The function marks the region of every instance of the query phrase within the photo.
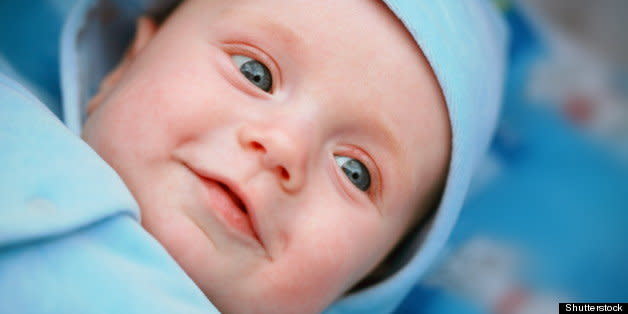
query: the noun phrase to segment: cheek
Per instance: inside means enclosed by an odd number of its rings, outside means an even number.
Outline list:
[[[161,117],[152,110],[146,110],[138,103],[133,103],[125,100],[117,102],[114,98],[111,103],[105,103],[90,117],[85,126],[84,138],[101,156],[115,167],[119,169],[118,163],[126,163],[136,160],[141,160],[148,156],[158,153],[158,146],[152,144],[158,142],[164,143],[159,130],[156,126],[162,123]]]
[[[343,250],[335,250],[323,244],[316,248],[304,251],[293,251],[295,257],[275,262],[273,271],[267,272],[258,277],[261,283],[254,283],[255,291],[250,291],[250,295],[256,296],[256,303],[265,304],[273,304],[285,310],[292,309],[286,312],[320,312],[325,305],[330,303],[345,290],[345,285],[351,271],[351,263],[347,263]]]
[[[208,131],[226,118],[228,111],[221,104],[228,100],[215,97],[216,73],[208,74],[201,78],[198,73],[189,72],[186,78],[180,78],[179,70],[174,73],[167,68],[154,70],[150,72],[141,72],[121,86],[95,111],[86,124],[85,139],[94,145],[97,150],[112,158],[120,154],[134,154],[133,159],[145,159],[165,155],[182,141],[195,137],[201,132]],[[176,79],[166,79],[172,76]]]
[[[177,45],[158,37],[153,44],[147,47],[124,74],[120,81],[90,118],[94,122],[86,131],[86,138],[103,151],[116,155],[115,151],[134,152],[138,156],[161,156],[184,139],[189,139],[226,121],[240,103],[224,78],[217,69],[213,60],[221,56],[220,51],[213,48],[204,41],[190,35],[178,36],[174,39]],[[183,50],[175,47],[189,47]]]
[[[263,297],[282,303],[288,308],[294,305],[295,310],[304,304],[308,304],[314,311],[320,311],[326,305],[332,302],[366,274],[370,268],[376,264],[381,245],[378,241],[379,227],[379,215],[368,212],[374,208],[344,208],[329,204],[324,207],[318,208],[320,214],[307,221],[301,221],[298,232],[291,239],[291,245],[283,256],[276,261],[272,272],[268,272],[264,277],[269,286],[267,290],[271,294]]]

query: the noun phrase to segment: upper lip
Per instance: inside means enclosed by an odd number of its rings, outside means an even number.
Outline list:
[[[195,167],[187,163],[184,163],[189,169],[197,175],[205,179],[214,181],[226,189],[228,193],[236,197],[236,202],[238,205],[242,205],[243,212],[248,216],[256,239],[264,249],[266,248],[258,231],[258,227],[257,220],[255,215],[256,211],[252,206],[251,200],[241,187],[234,181],[225,176],[219,175],[201,167]]]

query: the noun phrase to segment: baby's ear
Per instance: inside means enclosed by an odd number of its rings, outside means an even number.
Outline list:
[[[142,16],[137,20],[135,37],[132,44],[127,54],[131,56],[124,56],[133,58],[147,45],[154,36],[158,28],[156,22],[151,18],[146,16]]]
[[[96,109],[105,97],[118,82],[126,71],[134,59],[151,40],[157,31],[158,27],[155,21],[151,17],[143,16],[137,19],[136,32],[133,40],[123,57],[115,68],[108,74],[101,81],[98,93],[91,99],[87,107],[87,114],[90,115],[93,110]]]

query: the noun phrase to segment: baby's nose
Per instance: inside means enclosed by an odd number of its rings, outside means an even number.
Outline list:
[[[251,151],[259,155],[262,166],[272,172],[278,179],[283,189],[289,192],[294,192],[301,189],[306,180],[308,157],[310,149],[306,135],[302,127],[293,126],[283,123],[276,123],[272,125],[267,124],[263,125],[259,124],[243,126],[239,131],[239,136],[240,145],[246,150]]]

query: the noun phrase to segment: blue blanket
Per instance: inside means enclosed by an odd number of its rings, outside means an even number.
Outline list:
[[[162,247],[139,224],[139,211],[136,203],[116,173],[86,144],[67,129],[50,110],[24,88],[6,76],[0,75],[0,196],[0,313],[217,313],[216,309]]]

